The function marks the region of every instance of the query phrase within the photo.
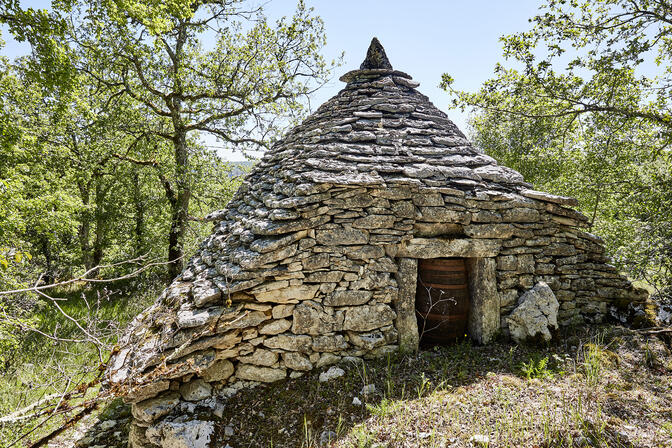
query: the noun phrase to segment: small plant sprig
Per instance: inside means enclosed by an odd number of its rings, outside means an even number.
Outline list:
[[[520,369],[528,380],[533,379],[552,379],[556,376],[549,368],[549,357],[547,356],[542,358],[534,355],[528,362],[522,362]]]

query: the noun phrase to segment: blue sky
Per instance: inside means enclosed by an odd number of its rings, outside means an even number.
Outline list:
[[[364,57],[371,38],[375,35],[381,41],[394,68],[408,73],[421,84],[419,90],[426,95],[462,129],[466,130],[467,116],[456,110],[449,110],[449,95],[438,87],[442,73],[449,73],[455,78],[455,87],[462,90],[474,91],[492,75],[495,63],[502,60],[499,36],[528,29],[528,19],[536,13],[541,0],[414,0],[304,0],[324,20],[328,42],[323,54],[331,60],[345,51],[344,64],[338,68],[334,79],[314,95],[312,103],[316,107],[338,92],[344,86],[337,78],[342,74],[359,66]],[[292,14],[297,3],[293,0],[272,0],[265,7],[270,18]],[[4,28],[2,36],[8,42],[2,52],[11,57],[24,54],[29,50],[27,46],[13,42]],[[23,1],[22,5],[37,8],[49,7],[50,1],[38,0]],[[241,154],[221,153],[227,160],[241,160]]]
[[[306,0],[307,5],[313,7],[325,22],[328,43],[323,54],[331,59],[345,50],[344,64],[337,70],[338,76],[315,96],[318,105],[335,94],[344,86],[337,78],[343,73],[359,67],[364,58],[371,38],[375,36],[380,40],[394,68],[410,74],[420,85],[419,90],[426,95],[462,129],[466,127],[466,117],[457,110],[448,110],[449,95],[438,87],[442,74],[448,72],[455,78],[455,86],[459,89],[473,91],[492,75],[495,63],[502,60],[500,36],[528,29],[528,19],[536,13],[540,0],[414,0]],[[286,7],[291,9],[292,1],[277,0],[268,4],[269,14]]]

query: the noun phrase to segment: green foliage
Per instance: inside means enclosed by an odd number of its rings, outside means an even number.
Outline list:
[[[527,362],[523,362],[520,367],[521,372],[523,373],[528,380],[533,379],[553,379],[555,375],[549,367],[549,356],[542,357],[538,356],[533,356]]]
[[[590,386],[595,386],[600,380],[603,367],[603,354],[601,348],[596,344],[587,344],[584,350],[583,356],[584,360],[582,365],[587,382]]]
[[[591,341],[584,344],[579,354],[582,358],[579,362],[587,383],[591,387],[595,387],[601,380],[603,376],[603,372],[609,367],[613,365],[618,365],[619,359],[617,355],[609,349],[609,344],[605,343],[605,335],[599,332]]]
[[[18,0],[0,0],[0,23],[7,25],[14,38],[31,44],[31,54],[12,61],[0,54],[0,292],[87,275],[108,278],[130,273],[149,261],[189,258],[213,226],[201,219],[214,210],[223,208],[240,185],[240,167],[225,162],[203,139],[205,134],[215,135],[224,150],[246,151],[270,146],[286,127],[304,116],[303,97],[327,80],[331,68],[318,53],[326,41],[322,21],[300,1],[292,15],[271,23],[254,1],[211,0],[196,2],[181,0],[55,0],[50,11],[22,7]],[[51,301],[15,291],[10,295],[0,295],[0,389],[0,415],[10,413],[45,395],[65,392],[97,375],[101,354],[114,343],[123,325],[153,298],[158,276],[176,276],[181,267],[177,263],[149,270],[125,283],[113,282],[100,289],[77,283],[72,289],[58,291],[64,300]],[[0,427],[0,443],[29,428],[33,421]],[[34,434],[58,424],[56,417]],[[57,303],[68,317],[54,308]]]
[[[42,398],[56,394],[56,402],[67,391],[78,397],[77,385],[93,380],[98,374],[99,361],[97,349],[83,337],[82,333],[75,323],[63,315],[48,301],[36,300],[20,320],[0,320],[0,411],[0,415],[5,416],[32,404]],[[59,303],[62,309],[110,348],[116,343],[120,330],[145,307],[151,303],[163,284],[155,275],[143,279],[141,286],[130,283],[117,284],[113,289],[76,286],[56,291],[54,295],[62,299]],[[57,416],[42,424],[44,418],[20,420],[13,424],[0,425],[0,446],[5,446],[16,440],[19,436],[37,426],[34,436],[41,435],[63,423],[63,419]],[[92,399],[98,389],[93,387],[85,396]],[[61,340],[47,339],[44,334],[57,337]],[[5,329],[11,338],[6,340]],[[1,316],[6,308],[0,308]],[[70,403],[80,400],[75,398]]]
[[[19,283],[26,284],[46,270],[45,280],[67,277],[96,266],[145,255],[152,258],[191,253],[211,225],[198,220],[214,209],[222,208],[238,186],[239,180],[231,175],[232,168],[201,142],[202,133],[213,133],[231,149],[243,150],[272,143],[284,126],[302,115],[300,98],[328,75],[328,67],[317,52],[325,40],[322,22],[300,2],[293,17],[269,24],[261,9],[236,1],[212,1],[196,4],[177,0],[165,2],[111,1],[82,2],[65,0],[54,2],[51,12],[22,9],[17,1],[0,1],[0,21],[6,23],[16,39],[30,42],[33,53],[13,63],[0,56],[0,146],[0,246],[12,252],[34,254],[33,262]],[[0,287],[12,288],[18,279],[5,270],[0,276]],[[166,235],[179,235],[179,239],[167,241]]]
[[[35,324],[36,319],[35,316],[31,316],[24,312],[17,312],[11,309],[11,305],[0,303],[0,340],[0,371],[4,370],[14,359],[22,341],[22,332],[16,329],[25,329],[32,328]]]
[[[228,148],[243,151],[268,147],[280,134],[286,125],[295,121],[304,114],[301,98],[327,79],[330,69],[317,51],[326,43],[322,21],[300,1],[293,16],[270,23],[263,13],[263,8],[242,0],[212,0],[201,2],[144,2],[128,1],[77,2],[61,11],[71,25],[66,31],[66,41],[73,54],[73,65],[78,73],[84,73],[106,98],[129,101],[132,113],[124,115],[124,129],[134,140],[118,158],[127,162],[156,169],[170,209],[167,255],[171,262],[168,275],[172,278],[179,273],[183,258],[191,202],[194,196],[195,181],[201,173],[195,169],[193,148],[204,134],[211,134]]]
[[[672,57],[672,48],[667,37],[672,30],[668,18],[671,4],[667,2],[612,0],[559,1],[547,0],[533,19],[531,30],[503,37],[504,56],[517,68],[497,64],[493,77],[474,93],[455,91],[453,77],[444,74],[442,86],[454,95],[453,106],[479,111],[471,120],[475,143],[502,163],[519,171],[539,189],[579,198],[581,210],[591,219],[591,231],[604,237],[610,254],[618,265],[633,277],[658,287],[672,282],[672,173],[672,153],[669,148],[672,130],[669,113],[672,73],[669,62]]]
[[[27,60],[27,67],[31,75],[40,85],[50,89],[68,89],[70,85],[74,72],[71,62],[71,54],[68,47],[63,44],[67,23],[57,10],[51,12],[44,9],[22,8],[18,0],[0,0],[0,21],[8,26],[9,30],[17,41],[30,43],[34,57]],[[65,5],[69,0],[54,1],[54,6]]]

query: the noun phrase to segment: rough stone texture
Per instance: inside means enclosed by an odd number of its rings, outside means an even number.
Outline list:
[[[322,382],[326,382],[333,379],[343,376],[346,372],[344,370],[338,367],[331,367],[331,368],[326,371],[327,372],[322,372],[319,376],[319,381]]]
[[[523,294],[520,298],[517,306],[507,319],[508,326],[511,336],[515,341],[520,342],[536,338],[540,336],[544,341],[550,341],[552,336],[549,329],[558,329],[557,316],[559,304],[551,288],[545,282],[540,282],[531,289]]]
[[[158,397],[133,404],[132,409],[133,417],[137,420],[143,422],[151,422],[169,413],[179,403],[180,395],[177,393],[169,393]]]
[[[127,395],[127,399],[136,402],[151,398],[156,396],[160,393],[169,389],[170,383],[169,381],[163,380],[140,385],[131,389]]]
[[[269,350],[261,349],[256,349],[252,354],[244,356],[239,357],[238,360],[240,363],[251,364],[261,366],[271,366],[275,365],[278,360],[278,354]]]
[[[390,324],[397,314],[388,306],[384,304],[379,304],[372,306],[363,306],[350,308],[346,311],[345,318],[343,325],[343,330],[362,331],[369,331]]]
[[[201,377],[208,382],[214,382],[223,381],[227,379],[232,375],[234,371],[234,367],[232,362],[227,359],[216,361],[213,365],[201,373]]]
[[[292,324],[291,320],[283,319],[278,319],[261,325],[258,330],[259,334],[275,335],[276,334],[283,333],[291,328]]]
[[[135,424],[131,424],[129,431],[128,442],[128,448],[144,448],[150,446],[150,443],[145,434],[146,432],[146,428]]]
[[[573,208],[577,201],[536,191],[517,173],[474,148],[443,112],[433,106],[407,74],[392,69],[376,42],[365,68],[344,74],[345,88],[277,142],[252,169],[230,202],[207,218],[215,227],[177,279],[129,325],[110,363],[107,380],[132,403],[137,428],[169,420],[179,402],[188,407],[195,404],[179,397],[180,386],[200,379],[199,395],[234,392],[250,382],[267,382],[300,375],[307,369],[331,365],[342,360],[382,356],[395,350],[415,350],[419,341],[414,306],[417,258],[457,257],[469,259],[472,302],[469,329],[471,337],[485,344],[500,330],[506,337],[517,326],[508,322],[520,294],[544,281],[562,304],[557,311],[557,325],[590,324],[641,306],[648,294],[635,288],[609,264],[600,238],[582,231],[588,220]],[[137,429],[137,439],[143,444],[144,430]]]
[[[397,250],[397,256],[401,257],[422,258],[461,257],[467,258],[484,257],[492,257],[498,254],[501,246],[501,242],[494,240],[477,240],[445,238],[414,238],[402,243]]]
[[[337,318],[326,310],[325,307],[318,303],[307,301],[296,306],[294,310],[292,332],[296,334],[306,334],[317,335],[333,331],[339,327]]]
[[[469,316],[468,328],[471,335],[476,341],[483,344],[491,341],[500,329],[500,299],[496,282],[496,264],[493,258],[469,258],[467,261],[467,269],[469,273],[469,288],[471,295],[471,310]]]
[[[167,421],[161,422],[157,425],[149,427],[146,432],[147,439],[152,443],[163,448],[210,448],[210,441],[211,437],[214,433],[214,422],[193,420],[186,422],[175,422]]]
[[[367,291],[357,290],[353,291],[349,290],[339,290],[332,293],[324,299],[324,304],[330,306],[344,306],[349,305],[349,306],[365,304],[370,300],[373,295],[373,291]]]
[[[395,326],[400,335],[399,345],[402,352],[412,352],[418,349],[419,337],[415,307],[415,301],[417,282],[417,259],[409,258],[400,258],[398,271],[395,276],[399,287],[399,291],[395,305],[397,316],[395,322]]]
[[[259,367],[248,364],[241,364],[236,371],[237,378],[246,380],[262,382],[274,382],[286,378],[287,374],[286,369],[263,367]]]
[[[314,367],[307,357],[296,352],[288,352],[283,354],[283,360],[285,364],[285,367],[298,371],[305,371],[310,370]]]
[[[387,57],[384,49],[376,37],[374,37],[369,48],[365,59],[361,65],[359,70],[368,70],[375,69],[392,70],[392,66]]]
[[[208,382],[203,379],[199,379],[183,384],[180,388],[180,393],[183,399],[189,401],[197,401],[201,400],[210,396],[212,391],[212,387],[209,382]]]

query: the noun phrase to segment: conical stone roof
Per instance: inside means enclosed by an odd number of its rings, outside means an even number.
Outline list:
[[[174,388],[171,382],[203,372],[223,384],[233,379],[269,381],[337,361],[342,356],[352,356],[398,347],[401,315],[414,322],[414,311],[403,311],[396,297],[410,280],[401,277],[395,259],[420,235],[457,233],[473,254],[491,257],[501,254],[517,266],[515,274],[503,265],[499,295],[509,297],[501,309],[510,311],[518,292],[533,285],[542,273],[554,273],[553,257],[578,257],[564,263],[568,284],[560,276],[556,290],[569,295],[576,272],[583,268],[591,283],[580,287],[609,300],[619,295],[610,289],[633,290],[606,262],[599,238],[576,229],[586,224],[586,217],[568,207],[576,205],[576,200],[533,191],[519,173],[502,165],[470,144],[456,126],[421,93],[409,75],[393,69],[379,43],[375,38],[361,68],[341,77],[347,86],[270,149],[247,177],[225,209],[211,214],[215,229],[182,273],[154,304],[134,320],[111,362],[109,379],[135,402]],[[607,312],[600,307],[585,312],[601,317]],[[583,311],[567,307],[567,320]],[[597,284],[596,277],[609,277],[609,282]],[[548,247],[549,255],[543,255],[541,247]]]
[[[455,125],[423,95],[415,89],[419,86],[407,74],[390,69],[366,68],[347,73],[342,78],[348,85],[337,95],[325,103],[312,115],[290,132],[267,153],[246,180],[238,195],[227,208],[226,217],[238,222],[243,214],[255,221],[257,217],[267,225],[277,221],[290,219],[277,218],[271,213],[275,209],[286,209],[301,204],[298,198],[316,193],[314,185],[326,184],[339,185],[385,186],[405,185],[415,188],[453,187],[467,191],[477,186],[511,191],[529,186],[516,171],[498,165],[495,160],[473,147]],[[260,198],[258,203],[246,204],[254,208],[254,213],[246,213],[246,207],[234,209],[235,205],[244,203],[247,194]],[[383,53],[383,66],[390,65]],[[372,66],[366,60],[361,67]]]

